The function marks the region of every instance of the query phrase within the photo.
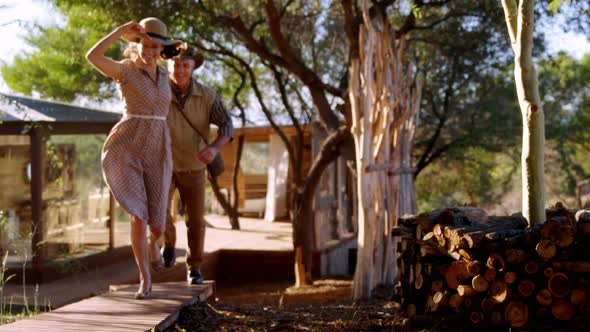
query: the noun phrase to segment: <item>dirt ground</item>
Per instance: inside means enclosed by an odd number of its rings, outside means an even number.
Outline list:
[[[351,282],[346,280],[323,280],[314,282],[313,286],[297,289],[289,287],[291,283],[232,285],[217,285],[216,303],[200,303],[182,310],[175,327],[167,332],[235,331],[254,332],[277,331],[402,331],[402,318],[398,315],[399,305],[395,302],[382,299],[364,303],[353,304],[350,300]]]

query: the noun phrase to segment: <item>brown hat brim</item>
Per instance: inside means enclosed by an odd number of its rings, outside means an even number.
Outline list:
[[[202,54],[197,51],[193,46],[189,46],[186,50],[182,52],[177,56],[171,59],[174,60],[181,60],[192,59],[195,63],[195,69],[199,68],[204,62],[204,58]]]

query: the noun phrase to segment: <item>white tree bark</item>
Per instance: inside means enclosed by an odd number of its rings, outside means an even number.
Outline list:
[[[379,284],[393,285],[397,277],[396,246],[392,239],[391,231],[401,213],[415,213],[415,202],[410,162],[411,142],[413,135],[414,121],[420,98],[420,84],[414,84],[414,74],[411,66],[403,66],[402,59],[404,45],[395,39],[392,28],[386,20],[381,22],[379,32],[372,25],[368,15],[369,1],[364,0],[362,8],[364,21],[359,33],[360,51],[360,59],[352,59],[350,71],[350,87],[349,94],[353,121],[351,129],[355,141],[357,182],[358,248],[357,264],[353,286],[353,300],[370,298],[372,290]]]
[[[545,133],[544,116],[539,93],[537,77],[532,57],[534,21],[534,0],[520,0],[517,7],[516,0],[502,0],[502,4],[515,58],[515,67],[514,71],[516,88],[523,121],[523,134],[521,163],[522,167],[522,211],[530,226],[545,222],[544,158]]]

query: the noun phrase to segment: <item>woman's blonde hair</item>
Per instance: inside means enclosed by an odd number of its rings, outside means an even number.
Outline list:
[[[137,43],[133,42],[129,42],[127,46],[123,53],[124,56],[133,60],[134,60],[138,57],[139,53]]]

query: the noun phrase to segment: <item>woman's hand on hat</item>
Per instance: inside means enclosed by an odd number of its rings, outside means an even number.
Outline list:
[[[128,35],[139,36],[145,34],[145,31],[143,27],[138,23],[134,21],[131,21],[121,26],[121,31],[123,35]]]

